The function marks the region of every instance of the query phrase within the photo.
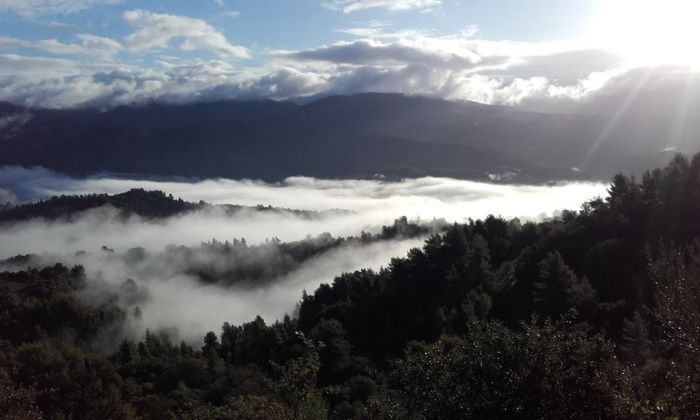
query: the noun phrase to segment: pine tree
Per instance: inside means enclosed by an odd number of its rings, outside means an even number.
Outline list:
[[[567,266],[559,253],[556,251],[548,254],[547,258],[539,263],[539,278],[534,285],[533,297],[536,306],[542,315],[556,318],[573,308],[582,311],[588,310],[595,301],[595,291],[587,279],[579,279],[571,268]]]
[[[620,346],[620,350],[623,357],[628,360],[641,365],[651,356],[651,342],[649,338],[648,324],[641,315],[639,311],[635,311],[631,319],[627,317],[624,321],[623,328],[622,342]]]
[[[219,346],[219,341],[217,336],[215,332],[210,331],[205,335],[204,340],[205,344],[201,351],[206,355],[216,351]]]

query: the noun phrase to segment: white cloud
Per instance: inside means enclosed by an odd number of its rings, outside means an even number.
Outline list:
[[[227,10],[229,11],[222,12],[221,15],[225,17],[234,19],[240,17],[240,12],[235,10]]]
[[[281,99],[318,94],[330,88],[326,75],[285,66],[273,66],[255,71],[241,72],[236,70],[228,63],[216,60],[189,64],[161,62],[164,68],[153,70],[127,66],[100,66],[82,67],[73,61],[60,59],[44,59],[5,54],[0,56],[0,100],[31,106],[59,108],[87,106],[106,107],[143,103],[154,100],[172,103],[182,103],[206,100],[231,99],[255,99],[262,98]]]
[[[55,21],[51,21],[47,23],[46,22],[46,26],[52,29],[57,32],[73,32],[77,29],[75,25],[63,22]]]
[[[23,48],[34,49],[54,54],[66,54],[70,55],[80,53],[81,51],[81,46],[76,44],[64,44],[55,39],[49,39],[34,41],[21,40],[16,38],[4,37],[0,37],[0,48]]]
[[[578,50],[576,44],[559,42],[523,43],[504,41],[490,41],[473,38],[478,29],[472,26],[457,34],[448,36],[435,36],[422,32],[401,31],[393,32],[369,25],[363,30],[351,32],[361,35],[362,39],[336,43],[312,49],[276,53],[280,58],[322,71],[332,92],[346,94],[371,91],[382,92],[395,92],[493,104],[518,105],[531,98],[562,98],[579,99],[604,86],[607,74],[620,66],[620,59],[605,52],[593,50]]]
[[[60,194],[120,193],[132,188],[163,191],[193,202],[204,201],[216,204],[271,205],[276,207],[311,210],[347,209],[358,213],[339,216],[340,220],[331,223],[325,222],[311,228],[314,223],[304,224],[310,232],[299,232],[305,229],[284,229],[284,223],[263,228],[235,226],[226,227],[222,235],[237,237],[235,231],[243,232],[257,243],[278,233],[284,241],[300,239],[308,233],[321,233],[325,230],[334,234],[345,235],[357,231],[366,225],[379,225],[389,223],[401,215],[429,220],[442,217],[451,222],[461,222],[469,218],[484,218],[498,209],[504,217],[538,218],[542,213],[549,214],[556,210],[575,209],[584,201],[605,193],[605,185],[600,183],[573,183],[550,186],[528,186],[495,184],[446,178],[428,177],[391,182],[372,180],[325,180],[307,177],[291,177],[277,183],[247,180],[211,179],[192,182],[113,178],[101,176],[84,179],[76,179],[58,175],[45,169],[26,169],[15,167],[1,167],[0,172],[0,188],[8,189],[23,200],[41,199]],[[181,229],[194,244],[211,238],[214,229],[206,229],[198,233],[198,227],[182,222]],[[161,233],[152,237],[155,242],[164,246],[177,240],[178,233]],[[131,247],[128,234],[119,247]],[[204,225],[206,217],[200,217],[200,223]]]
[[[55,39],[47,39],[34,41],[30,41],[7,37],[0,37],[0,49],[15,48],[33,49],[56,55],[93,55],[108,58],[123,50],[123,46],[120,43],[109,38],[88,34],[79,34],[75,37],[82,42],[79,44],[69,44],[63,43]]]
[[[402,11],[416,9],[428,9],[442,4],[442,0],[333,0],[322,4],[332,10],[342,11],[344,13],[350,13],[362,10],[376,8],[380,8],[392,11]]]
[[[582,49],[580,50],[570,50],[543,55],[539,54],[523,57],[514,64],[507,67],[484,72],[484,74],[492,75],[509,76],[524,78],[537,77],[545,77],[555,82],[565,84],[572,84],[587,78],[592,74],[598,72],[603,72],[622,67],[625,63],[621,56],[599,49]]]
[[[367,38],[375,37],[379,36],[382,32],[381,28],[371,27],[352,27],[354,28],[338,29],[334,31],[336,32],[351,35],[356,37]]]
[[[29,18],[41,15],[72,14],[81,12],[95,6],[115,4],[121,3],[124,0],[0,0],[0,12],[11,12],[26,18]]]
[[[39,49],[64,54],[75,53],[76,61],[61,59],[50,60],[11,54],[0,55],[0,100],[35,106],[58,107],[94,106],[109,107],[155,100],[174,103],[213,100],[266,98],[283,100],[324,95],[366,92],[391,92],[494,104],[521,106],[540,111],[570,109],[600,91],[605,91],[613,78],[629,70],[619,57],[604,51],[582,48],[581,44],[569,42],[534,42],[492,41],[475,38],[476,28],[470,27],[454,35],[438,36],[427,32],[404,30],[391,31],[387,22],[368,22],[364,26],[378,32],[362,32],[357,39],[296,51],[269,51],[260,66],[235,68],[224,60],[203,60],[189,57],[158,55],[156,64],[147,67],[109,60],[86,65],[78,54],[103,52],[101,58],[114,58],[122,45],[113,40],[87,35],[77,35],[75,43],[62,43],[55,40],[27,41],[0,37],[0,45]],[[146,51],[165,48],[182,38],[180,47],[230,51],[219,44],[229,44],[222,35],[212,38],[202,35],[215,29],[196,19],[134,11],[125,15],[138,29],[126,39],[125,50],[117,56],[129,60],[129,50]]]
[[[185,51],[191,51],[199,49],[210,51],[221,57],[239,59],[251,58],[247,48],[230,44],[224,35],[203,20],[182,16],[154,13],[141,10],[131,10],[124,13],[123,17],[126,23],[138,29],[125,38],[125,43],[134,52],[144,52],[152,50],[169,48],[172,39],[183,39],[178,48]]]
[[[64,77],[80,73],[75,61],[59,58],[28,57],[15,54],[0,54],[0,77],[6,76],[4,80],[0,82],[0,98],[11,101],[13,96],[10,92],[19,93],[23,90],[22,86],[26,83],[41,83],[41,80],[46,77]]]
[[[432,62],[399,62],[395,56],[393,62],[387,58],[361,64],[330,63],[305,60],[295,61],[285,58],[279,63],[257,68],[237,70],[223,61],[198,62],[193,64],[161,60],[162,69],[145,69],[127,66],[96,68],[82,68],[70,60],[33,58],[7,54],[0,56],[0,99],[25,105],[63,108],[90,105],[109,107],[156,100],[175,103],[211,100],[268,98],[275,99],[287,99],[324,94],[351,94],[361,92],[392,92],[495,104],[518,104],[531,98],[566,97],[579,98],[604,87],[607,79],[605,72],[567,84],[558,84],[545,77],[518,77],[514,75],[493,75],[481,74],[478,64],[472,64],[462,58],[449,61],[440,66],[440,57],[432,57]]]
[[[379,38],[385,33],[386,29],[392,26],[392,23],[388,21],[374,19],[365,22],[360,26],[343,29],[337,29],[333,32],[341,33],[362,38]]]
[[[82,47],[90,51],[94,51],[101,54],[110,56],[118,52],[123,50],[123,46],[119,42],[107,37],[98,36],[89,34],[79,34],[75,37],[82,41]]]

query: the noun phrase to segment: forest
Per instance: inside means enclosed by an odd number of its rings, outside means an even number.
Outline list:
[[[50,199],[16,205],[8,203],[0,205],[0,224],[38,219],[51,220],[70,220],[84,212],[105,207],[110,207],[116,210],[120,218],[127,218],[131,216],[138,216],[148,219],[162,219],[199,210],[219,210],[225,215],[231,215],[244,210],[263,212],[271,212],[288,213],[307,218],[312,218],[331,213],[343,213],[343,210],[329,210],[320,212],[297,210],[260,205],[253,207],[248,207],[237,205],[214,205],[201,201],[197,203],[184,201],[180,198],[176,199],[170,194],[166,195],[163,191],[147,191],[141,188],[135,188],[121,194],[92,194],[52,196]]]
[[[297,310],[277,322],[257,317],[239,325],[226,322],[217,331],[201,331],[201,339],[195,346],[166,331],[145,330],[140,337],[111,343],[105,337],[120,336],[126,321],[139,316],[137,308],[125,310],[123,296],[139,297],[139,284],[128,281],[99,301],[86,299],[84,291],[93,281],[81,265],[40,265],[36,256],[19,256],[3,263],[0,278],[0,411],[9,419],[303,419],[594,418],[692,418],[700,416],[700,258],[700,153],[691,159],[678,154],[664,167],[647,171],[640,179],[617,174],[611,181],[607,197],[587,201],[581,208],[538,223],[495,217],[427,228],[400,219],[380,232],[353,238],[318,237],[292,244],[272,243],[281,257],[265,269],[283,271],[317,251],[344,242],[430,235],[423,245],[380,269],[348,272],[300,296]],[[235,278],[264,282],[274,277],[258,266],[242,267],[234,263],[221,267],[196,266],[195,273],[203,283]],[[256,247],[240,239],[232,242],[211,241],[198,248],[169,249],[179,259],[204,253],[225,253],[232,260]],[[5,209],[1,214],[53,214],[42,206]],[[185,210],[192,204],[181,203],[142,213],[157,216]],[[138,248],[119,258],[140,258]],[[101,203],[121,201],[102,197],[91,197]]]

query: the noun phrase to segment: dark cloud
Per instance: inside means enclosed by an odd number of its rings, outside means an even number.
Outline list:
[[[423,46],[406,44],[400,42],[384,44],[366,40],[359,40],[352,42],[335,44],[319,48],[284,54],[283,57],[299,60],[308,60],[323,61],[340,64],[367,65],[417,64],[442,68],[463,69],[469,69],[479,66],[504,64],[508,61],[508,57],[483,57],[473,51],[466,49],[462,49],[458,51],[448,51],[436,49],[432,50]]]

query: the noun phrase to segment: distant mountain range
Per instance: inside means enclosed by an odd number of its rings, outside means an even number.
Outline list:
[[[232,101],[177,105],[156,104],[122,107],[104,111],[93,109],[55,110],[24,108],[5,103],[0,103],[0,165],[44,166],[71,175],[84,175],[101,171],[166,176],[252,178],[274,181],[297,175],[332,178],[447,176],[466,179],[532,183],[569,179],[607,179],[616,172],[637,173],[665,162],[674,151],[693,153],[700,149],[700,121],[693,117],[683,122],[682,132],[677,130],[678,120],[663,113],[638,112],[639,107],[621,108],[620,112],[587,110],[576,114],[534,113],[513,108],[399,95],[370,93],[350,96],[331,96],[303,105],[287,102],[263,101]]]

